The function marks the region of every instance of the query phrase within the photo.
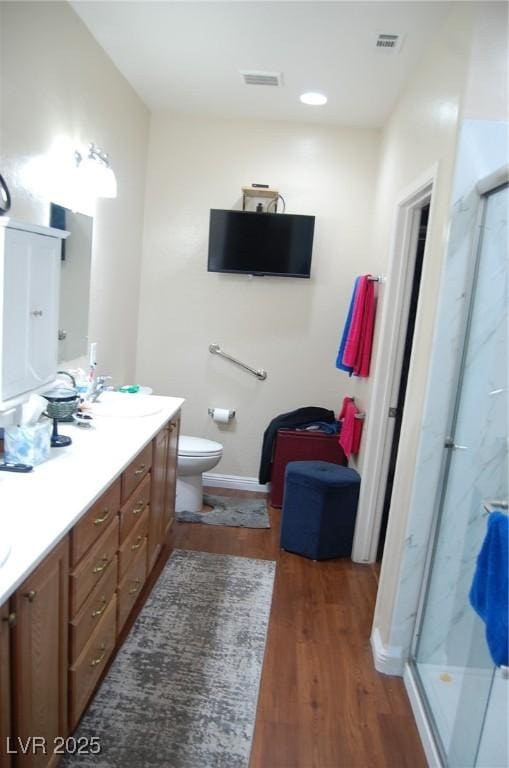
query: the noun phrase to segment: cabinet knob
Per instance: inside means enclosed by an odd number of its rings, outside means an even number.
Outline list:
[[[143,462],[137,470],[135,470],[134,474],[137,476],[143,473],[146,467],[146,466]]]
[[[106,655],[106,645],[104,642],[100,647],[101,654],[90,662],[90,667],[94,667],[101,663],[104,659]]]
[[[95,610],[91,613],[91,618],[95,618],[101,616],[104,612],[106,608],[107,602],[106,598],[103,596],[101,600],[101,606],[99,609]]]
[[[143,536],[138,536],[135,544],[131,545],[131,550],[134,551],[140,548],[142,544],[143,540]]]
[[[102,516],[95,519],[93,523],[95,525],[99,525],[106,521],[110,514],[110,509],[108,508],[104,508]]]
[[[15,612],[11,612],[5,617],[2,620],[7,623],[9,627],[13,627],[15,626],[17,621],[17,617]]]
[[[131,583],[134,585],[128,592],[129,595],[133,595],[137,593],[141,584],[141,579],[136,579],[138,580],[133,580]]]
[[[92,569],[92,573],[95,574],[101,573],[108,567],[109,563],[110,562],[108,557],[103,557],[97,565]]]
[[[41,310],[33,310],[32,312],[31,310],[31,315],[35,317],[39,317],[43,316],[43,311]]]
[[[141,500],[140,500],[136,506],[132,509],[132,514],[135,515],[139,514],[145,507],[145,501]]]
[[[37,595],[37,593],[35,590],[31,590],[23,595],[25,596],[23,597],[27,598],[30,603],[33,603]]]

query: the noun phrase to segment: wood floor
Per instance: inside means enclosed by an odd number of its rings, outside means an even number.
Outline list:
[[[270,509],[271,530],[258,530],[175,523],[172,543],[177,548],[270,559],[277,561],[276,577],[250,766],[256,768],[423,768],[426,763],[402,680],[377,673],[374,669],[369,641],[377,584],[376,568],[354,564],[347,559],[316,562],[279,550],[279,511]],[[216,489],[209,489],[214,493],[224,493]]]

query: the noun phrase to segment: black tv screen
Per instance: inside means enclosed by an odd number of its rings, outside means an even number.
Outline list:
[[[306,215],[262,213],[227,210],[211,209],[210,216],[208,262],[208,271],[216,272],[243,273],[257,275],[271,275],[309,278],[311,262],[315,217]]]

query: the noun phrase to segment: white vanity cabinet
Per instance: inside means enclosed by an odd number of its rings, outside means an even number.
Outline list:
[[[61,248],[61,241],[69,233],[52,228],[18,223],[0,217],[0,411],[4,411],[24,400],[28,392],[42,388],[54,380],[57,368],[59,293]]]

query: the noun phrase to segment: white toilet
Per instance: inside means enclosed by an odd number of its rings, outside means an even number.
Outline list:
[[[179,436],[177,468],[176,512],[188,511],[193,512],[201,511],[203,503],[203,491],[202,474],[210,470],[217,465],[222,456],[223,446],[219,443],[202,438],[183,435]]]

